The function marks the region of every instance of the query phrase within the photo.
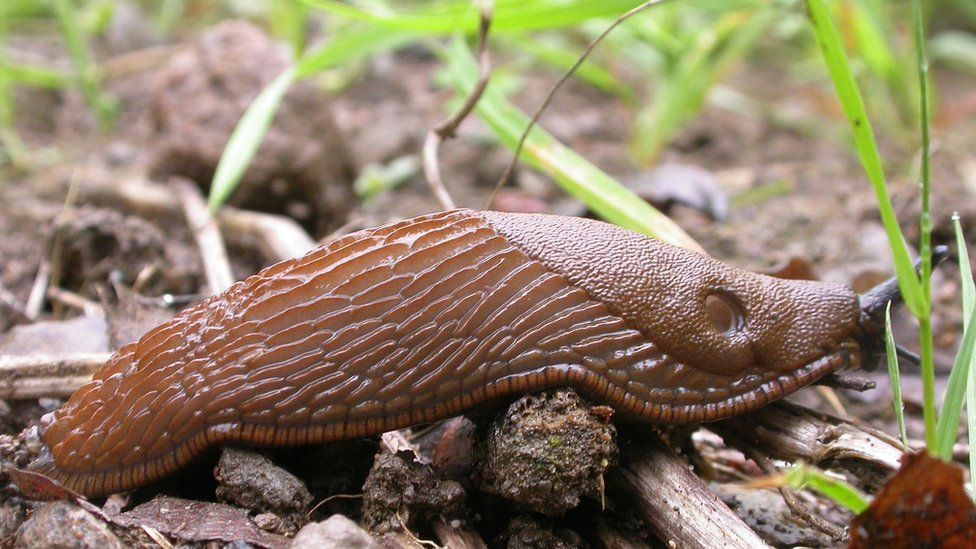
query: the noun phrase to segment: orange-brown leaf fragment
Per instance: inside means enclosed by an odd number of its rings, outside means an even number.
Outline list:
[[[77,501],[84,499],[78,494],[62,486],[49,476],[36,472],[9,467],[7,471],[13,482],[27,498],[41,501],[64,500]]]
[[[903,456],[901,468],[876,497],[867,510],[853,520],[851,527],[851,548],[885,547],[894,548],[913,548],[928,547],[951,548],[976,547],[976,508],[963,489],[962,470],[922,453]]]

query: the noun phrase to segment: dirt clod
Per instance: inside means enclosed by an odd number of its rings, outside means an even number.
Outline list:
[[[401,525],[410,526],[416,522],[443,516],[457,516],[463,512],[467,495],[459,482],[436,480],[430,466],[415,461],[411,451],[402,451],[395,454],[379,452],[363,487],[363,522],[372,532],[383,533],[400,529]]]
[[[161,175],[179,175],[187,177],[206,187],[212,179],[216,166],[234,128],[247,107],[257,95],[290,65],[289,55],[257,27],[244,21],[232,21],[220,24],[207,31],[190,47],[174,56],[162,70],[152,94],[151,111],[155,150],[154,171]],[[286,93],[275,118],[258,152],[231,199],[232,203],[259,210],[293,214],[308,227],[322,229],[339,225],[352,195],[347,153],[334,125],[329,105],[319,91],[308,83],[297,83]]]
[[[549,516],[559,516],[578,505],[583,496],[602,498],[603,474],[616,459],[615,429],[604,416],[598,414],[572,390],[559,390],[524,397],[512,404],[503,418],[494,423],[483,443],[481,464],[482,490],[516,502],[525,508]]]
[[[299,531],[290,545],[290,549],[371,549],[381,547],[370,535],[357,524],[343,515],[335,514],[325,521],[308,524]]]
[[[285,531],[294,532],[305,520],[312,498],[308,489],[301,480],[273,463],[269,459],[254,451],[232,448],[224,448],[214,472],[219,484],[216,490],[217,498],[222,501],[231,502],[257,513],[272,513],[281,518]]]
[[[544,548],[551,549],[572,549],[586,546],[578,534],[570,530],[560,528],[558,529],[547,526],[535,519],[527,516],[519,516],[512,520],[505,534],[505,546],[511,549]]]
[[[49,257],[60,251],[60,256],[55,258],[60,264],[59,274],[61,287],[73,291],[87,290],[89,296],[94,295],[90,290],[93,283],[107,283],[111,272],[121,273],[118,280],[128,285],[133,284],[145,268],[161,267],[162,258],[166,257],[165,248],[166,238],[161,230],[151,223],[139,217],[125,215],[115,210],[84,205],[78,208],[56,221],[48,240]]]
[[[34,511],[31,517],[22,524],[18,531],[14,547],[97,547],[109,549],[124,547],[107,525],[86,511],[75,505],[62,501],[46,503]]]

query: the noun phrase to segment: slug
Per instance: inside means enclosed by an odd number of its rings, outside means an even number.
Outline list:
[[[837,370],[855,368],[878,351],[878,315],[893,292],[890,285],[865,299],[841,284],[779,279],[752,273],[599,221],[549,215],[457,210],[426,215],[338,238],[300,258],[278,263],[183,312],[126,346],[58,410],[42,418],[41,433],[45,448],[29,469],[47,475],[71,490],[91,496],[132,489],[169,474],[214,444],[299,445],[361,437],[455,415],[490,401],[551,387],[570,386],[628,419],[660,423],[708,422],[754,410]]]

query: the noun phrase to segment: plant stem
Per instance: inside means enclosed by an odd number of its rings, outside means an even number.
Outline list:
[[[935,441],[935,433],[930,431],[936,422],[934,384],[933,337],[931,327],[931,273],[932,269],[931,246],[930,183],[930,157],[929,109],[927,80],[928,76],[928,64],[924,50],[924,33],[920,0],[912,0],[912,7],[916,61],[918,72],[921,148],[920,170],[921,192],[921,211],[919,219],[919,249],[921,260],[921,275],[920,280],[925,306],[919,316],[919,330],[925,410],[926,442],[930,452]]]
[[[929,315],[924,315],[919,319],[920,357],[922,357],[921,372],[923,388],[923,413],[925,428],[925,438],[926,446],[930,453],[934,453],[936,448],[936,427],[938,419],[935,404],[935,379],[933,355],[933,343],[931,323]]]

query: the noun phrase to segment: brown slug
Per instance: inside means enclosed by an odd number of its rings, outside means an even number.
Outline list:
[[[858,366],[877,350],[879,304],[892,296],[891,286],[865,300],[841,284],[778,279],[733,268],[715,260],[599,221],[558,216],[457,210],[423,216],[335,239],[303,257],[278,263],[183,312],[122,349],[60,409],[42,418],[43,454],[29,467],[84,495],[99,495],[134,488],[173,472],[213,444],[297,445],[361,437],[458,414],[491,400],[557,386],[570,386],[628,418],[661,423],[707,422],[756,409],[830,373]]]

